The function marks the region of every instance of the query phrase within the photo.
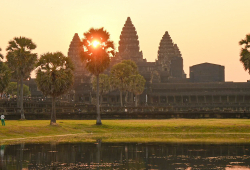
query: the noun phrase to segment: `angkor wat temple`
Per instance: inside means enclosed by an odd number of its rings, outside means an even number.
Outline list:
[[[186,78],[186,74],[183,70],[183,60],[182,55],[177,45],[172,40],[168,32],[165,32],[160,42],[156,62],[149,62],[143,57],[143,53],[140,49],[137,32],[129,16],[128,17],[121,32],[117,55],[111,59],[111,66],[124,60],[132,60],[137,64],[139,72],[146,80],[146,84],[144,92],[140,97],[140,101],[139,102],[141,106],[160,106],[173,107],[177,110],[230,110],[245,111],[250,109],[250,84],[246,82],[235,83],[233,82],[225,82],[224,66],[208,63],[198,64],[190,67],[190,78]],[[73,61],[75,65],[75,83],[73,88],[69,94],[68,94],[73,101],[88,104],[94,103],[95,97],[95,93],[92,89],[91,84],[91,79],[92,75],[85,69],[84,63],[80,60],[81,42],[78,34],[75,34],[70,44],[68,55]],[[119,106],[119,95],[118,91],[112,91],[103,97],[103,106]],[[131,96],[126,104],[129,106],[133,106],[133,96]]]

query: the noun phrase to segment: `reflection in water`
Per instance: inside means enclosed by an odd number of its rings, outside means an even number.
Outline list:
[[[4,153],[5,145],[1,145],[0,153],[1,163],[3,162]],[[0,163],[0,168],[2,166]]]
[[[250,170],[250,168],[241,166],[233,166],[231,167],[226,167],[226,169],[224,170]]]
[[[0,157],[3,158],[4,154],[5,145],[1,145],[0,153]]]
[[[142,170],[155,169],[169,170],[173,169],[182,170],[214,169],[225,170],[234,170],[238,169],[245,170],[250,170],[250,145],[224,145],[180,144],[173,144],[155,143],[149,144],[127,143],[103,143],[99,140],[95,143],[62,144],[26,144],[1,146],[1,156],[0,169],[5,170],[28,169],[75,169],[132,169],[130,170],[138,169]]]

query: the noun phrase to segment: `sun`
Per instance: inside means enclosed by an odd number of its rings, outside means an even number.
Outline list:
[[[94,40],[92,43],[93,47],[97,47],[100,43],[99,41]]]

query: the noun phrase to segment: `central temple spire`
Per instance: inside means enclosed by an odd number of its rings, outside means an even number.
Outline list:
[[[141,50],[140,52],[138,36],[135,28],[131,21],[130,17],[128,17],[125,23],[120,36],[119,46],[118,48],[119,52],[119,56],[123,59],[130,59],[136,62],[140,62],[143,61],[143,56]]]
[[[158,60],[161,61],[165,60],[165,62],[170,62],[171,59],[176,56],[175,53],[174,45],[170,36],[168,32],[169,31],[166,31],[162,38],[160,42],[160,44],[158,52]]]
[[[178,78],[182,78],[185,77],[185,74],[183,70],[183,61],[180,50],[179,49],[177,45],[178,44],[174,44],[168,32],[169,31],[166,31],[162,38],[160,42],[158,53],[158,59],[157,64],[162,66],[162,70],[167,71],[168,74],[172,77]]]

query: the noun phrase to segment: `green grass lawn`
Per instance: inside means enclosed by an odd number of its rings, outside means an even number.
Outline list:
[[[103,125],[99,126],[95,125],[95,120],[57,120],[58,126],[49,126],[50,120],[27,120],[23,121],[11,120],[6,120],[6,126],[0,126],[0,137],[1,139],[0,144],[8,144],[26,142],[35,142],[33,143],[42,142],[94,142],[98,139],[100,139],[104,142],[172,142],[179,143],[177,142],[208,143],[246,143],[250,142],[250,120],[246,119],[166,119],[162,120],[102,120]]]

